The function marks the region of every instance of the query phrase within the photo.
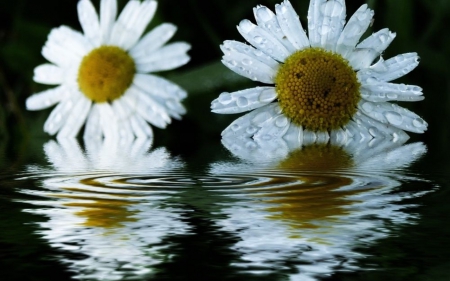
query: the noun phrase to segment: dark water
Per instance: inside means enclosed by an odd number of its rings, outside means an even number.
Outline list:
[[[59,141],[50,140],[16,152],[5,150],[0,158],[2,170],[0,177],[0,254],[1,280],[333,280],[450,280],[449,174],[449,166],[442,159],[443,151],[434,151],[421,142],[349,144],[345,146],[321,145],[308,145],[294,151],[258,149],[229,146],[230,152],[220,144],[210,143],[203,155],[176,154],[163,147],[152,146],[150,141],[136,141],[132,143]]]

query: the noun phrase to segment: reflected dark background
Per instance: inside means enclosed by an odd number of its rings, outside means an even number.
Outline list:
[[[372,272],[355,272],[339,273],[326,280],[449,280],[450,228],[448,224],[450,209],[448,202],[450,198],[450,151],[449,147],[450,87],[450,34],[447,30],[450,22],[450,0],[372,0],[366,1],[347,1],[347,19],[365,2],[375,11],[375,20],[368,34],[386,27],[397,33],[397,37],[382,56],[386,59],[401,53],[416,52],[421,56],[421,64],[408,75],[393,82],[418,85],[423,88],[425,101],[401,104],[423,117],[429,124],[428,131],[422,135],[411,135],[411,141],[423,141],[429,152],[418,162],[413,164],[405,174],[429,176],[422,182],[405,179],[404,191],[411,191],[438,188],[427,197],[412,200],[421,216],[417,224],[405,226],[390,238],[382,240],[370,249],[360,249],[367,256],[359,266],[384,265],[383,270]],[[30,112],[25,109],[26,97],[50,87],[33,82],[33,68],[47,61],[40,54],[51,28],[66,25],[80,31],[76,9],[76,1],[44,0],[40,1],[24,0],[9,1],[0,0],[0,168],[2,172],[0,214],[0,269],[6,273],[6,280],[68,280],[72,275],[58,260],[45,258],[62,254],[60,250],[50,247],[36,232],[36,226],[31,226],[30,222],[44,222],[47,218],[20,211],[30,206],[14,202],[16,189],[36,185],[32,179],[18,182],[11,177],[29,163],[47,164],[42,147],[51,137],[43,133],[43,124],[52,109]],[[194,175],[203,173],[212,162],[229,160],[233,158],[220,143],[220,132],[239,115],[218,115],[210,112],[210,103],[223,91],[233,91],[259,85],[236,75],[220,63],[221,54],[219,46],[224,40],[244,41],[235,27],[244,17],[254,22],[252,8],[259,4],[272,8],[282,0],[240,1],[161,0],[155,16],[147,30],[163,22],[171,22],[178,26],[178,31],[170,42],[185,41],[192,45],[190,63],[178,69],[157,74],[178,84],[189,92],[184,102],[188,112],[181,121],[174,120],[165,130],[154,128],[155,138],[154,147],[166,147],[173,157],[181,157],[186,163],[186,170]],[[185,222],[193,227],[192,235],[184,236],[173,236],[164,242],[173,244],[178,255],[175,260],[159,265],[159,280],[213,280],[284,280],[289,272],[260,277],[229,271],[226,266],[238,258],[238,254],[228,248],[239,240],[236,236],[224,237],[205,210],[216,197],[203,198],[200,182],[193,185],[197,187],[179,202],[186,211]],[[293,4],[305,28],[309,0],[293,0]],[[119,11],[127,1],[119,0]],[[23,261],[36,261],[34,265]],[[93,1],[97,8],[99,1]],[[42,259],[41,253],[47,253]]]

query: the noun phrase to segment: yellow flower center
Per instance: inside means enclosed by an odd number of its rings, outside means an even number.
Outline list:
[[[131,84],[136,70],[134,61],[127,52],[120,48],[115,46],[102,46],[93,50],[82,59],[78,74],[78,82],[81,92],[94,102],[109,102],[121,97]]]
[[[296,124],[312,131],[328,131],[339,128],[349,122],[351,117],[357,112],[357,104],[361,98],[359,90],[360,86],[355,72],[349,64],[341,55],[318,48],[308,48],[294,53],[280,66],[275,79],[277,93],[280,106],[284,114],[288,117]]]
[[[325,171],[340,169],[347,169],[353,167],[354,165],[352,158],[347,152],[340,147],[327,144],[313,144],[291,152],[290,153],[287,158],[280,162],[279,167],[283,169]]]

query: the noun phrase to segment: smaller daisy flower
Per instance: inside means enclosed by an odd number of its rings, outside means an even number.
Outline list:
[[[222,136],[240,136],[257,140],[269,140],[279,138],[296,139],[300,142],[304,139],[325,138],[353,138],[362,135],[371,138],[380,137],[392,139],[407,138],[405,131],[423,133],[427,128],[427,123],[416,114],[390,101],[423,101],[422,89],[414,85],[395,84],[390,82],[408,73],[418,65],[420,59],[416,53],[401,54],[387,60],[382,59],[381,54],[396,36],[387,29],[383,29],[358,42],[371,23],[374,13],[367,5],[362,5],[354,14],[345,26],[346,9],[344,0],[311,0],[308,13],[308,37],[304,30],[298,16],[289,1],[285,1],[275,7],[276,13],[263,6],[257,6],[254,10],[257,25],[243,19],[237,27],[240,33],[252,46],[235,41],[225,41],[221,47],[224,54],[222,62],[233,71],[253,80],[272,85],[247,89],[231,93],[223,93],[211,103],[212,112],[226,114],[239,113],[247,111],[251,112],[239,118],[223,131]]]
[[[138,137],[152,137],[152,130],[148,123],[163,129],[171,122],[171,118],[181,119],[181,115],[186,111],[180,101],[186,97],[186,92],[175,84],[165,79],[147,73],[174,69],[187,63],[191,58],[185,53],[190,49],[190,45],[184,42],[177,42],[165,45],[177,30],[173,24],[165,23],[161,24],[141,38],[142,34],[153,17],[157,7],[157,2],[152,0],[139,1],[133,0],[128,2],[116,20],[117,4],[116,0],[101,0],[99,16],[90,0],[79,0],[78,5],[78,16],[84,35],[66,26],[57,27],[51,31],[41,53],[52,64],[44,64],[36,67],[34,77],[35,82],[59,86],[33,95],[26,100],[26,107],[30,110],[41,110],[57,104],[44,124],[44,131],[59,138],[76,136],[85,123],[84,138],[115,137],[129,138]]]

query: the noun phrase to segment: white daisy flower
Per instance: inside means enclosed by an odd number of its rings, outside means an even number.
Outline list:
[[[51,63],[38,66],[34,72],[34,80],[40,83],[59,86],[33,95],[26,100],[26,107],[30,110],[40,110],[58,104],[53,110],[44,125],[44,131],[59,138],[76,136],[85,123],[84,138],[101,137],[152,137],[152,130],[148,123],[160,128],[165,128],[172,118],[180,119],[186,110],[180,102],[186,96],[186,92],[174,83],[160,77],[147,73],[174,69],[187,63],[191,58],[185,53],[190,49],[190,45],[184,42],[177,42],[165,45],[177,30],[175,25],[168,23],[161,24],[141,38],[144,31],[156,11],[157,2],[152,0],[138,1],[129,1],[117,19],[117,0],[101,0],[99,16],[90,0],[79,0],[78,5],[78,15],[84,34],[65,26],[58,27],[51,31],[41,53]]]
[[[211,110],[216,113],[228,114],[252,111],[236,120],[222,132],[223,137],[232,135],[259,140],[303,138],[310,139],[319,134],[326,138],[340,136],[351,137],[361,134],[392,139],[408,136],[402,130],[418,133],[423,133],[427,128],[427,123],[416,114],[389,101],[423,101],[422,90],[419,86],[389,83],[408,73],[418,65],[420,59],[416,53],[401,54],[387,60],[382,59],[381,54],[396,36],[387,29],[383,29],[358,42],[371,23],[374,13],[367,5],[362,5],[345,25],[346,9],[344,0],[311,0],[308,13],[308,36],[306,35],[298,16],[288,0],[275,6],[276,14],[264,6],[257,6],[254,10],[256,25],[248,20],[242,20],[237,28],[240,33],[252,46],[236,41],[225,41],[221,47],[224,54],[222,63],[235,72],[253,80],[272,85],[247,89],[231,93],[223,93],[212,102]]]

